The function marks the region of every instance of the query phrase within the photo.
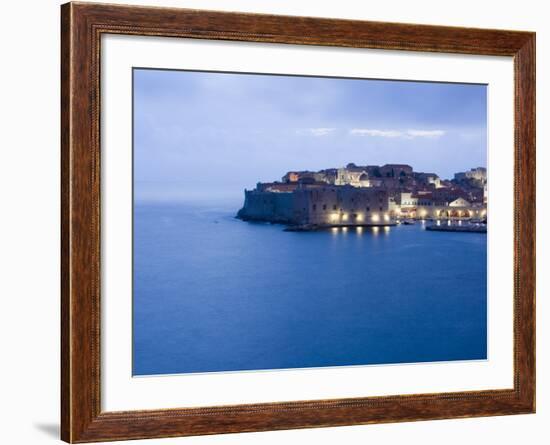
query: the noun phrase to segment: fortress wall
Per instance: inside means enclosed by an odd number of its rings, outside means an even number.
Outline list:
[[[246,220],[253,220],[292,224],[345,225],[353,225],[384,224],[390,222],[389,196],[386,190],[375,188],[334,187],[322,187],[300,188],[291,193],[282,193],[254,190],[245,192],[245,203],[238,216]]]
[[[245,202],[243,208],[238,212],[238,217],[245,219],[252,220],[286,223],[293,223],[294,209],[294,204],[293,193],[281,193],[267,192],[252,190],[254,191],[245,191]]]
[[[386,191],[373,188],[356,188],[352,187],[340,188],[326,188],[315,190],[307,190],[308,198],[308,208],[307,223],[314,224],[346,225],[375,223],[384,221],[384,215],[388,214],[389,208],[388,195]]]

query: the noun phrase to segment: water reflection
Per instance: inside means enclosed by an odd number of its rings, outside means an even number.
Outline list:
[[[330,231],[333,237],[341,236],[346,235],[350,232],[359,236],[363,236],[366,232],[376,236],[380,234],[388,235],[391,229],[390,226],[339,226],[341,227],[335,226],[330,228]]]

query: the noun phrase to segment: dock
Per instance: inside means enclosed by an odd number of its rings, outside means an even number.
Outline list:
[[[425,230],[431,231],[454,232],[479,233],[487,233],[487,228],[486,224],[475,224],[453,225],[443,224],[439,225],[435,224],[425,226]]]
[[[372,224],[312,224],[290,225],[283,230],[287,232],[308,232],[315,231],[324,230],[332,228],[355,228],[360,227],[364,228],[369,227],[388,227],[395,226],[398,224],[392,221],[392,222]]]

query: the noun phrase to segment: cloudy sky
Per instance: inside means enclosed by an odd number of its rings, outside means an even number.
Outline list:
[[[207,198],[237,200],[242,198],[244,188],[253,188],[256,182],[278,180],[289,170],[313,170],[343,166],[350,162],[360,165],[370,164],[403,163],[412,165],[416,171],[434,172],[445,178],[471,167],[486,166],[486,86],[476,85],[237,74],[135,69],[134,74],[134,180],[136,200],[194,200]]]

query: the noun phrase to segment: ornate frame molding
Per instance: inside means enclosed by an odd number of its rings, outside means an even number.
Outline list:
[[[167,8],[156,8],[84,3],[67,3],[61,7],[61,152],[61,237],[61,437],[68,442],[85,442],[360,424],[528,413],[535,412],[535,34],[527,32],[475,29],[314,18],[217,12]],[[101,35],[105,33],[279,43],[512,56],[515,68],[515,146],[514,357],[514,389],[502,390],[307,401],[214,407],[102,413],[100,401],[100,207],[100,69]]]

